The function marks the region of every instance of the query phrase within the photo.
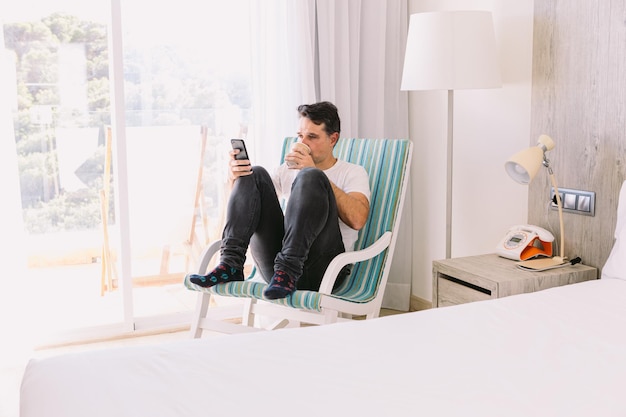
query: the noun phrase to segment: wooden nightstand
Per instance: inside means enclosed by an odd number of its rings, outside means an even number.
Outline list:
[[[525,271],[518,268],[515,261],[501,257],[495,254],[482,255],[433,261],[433,307],[441,307],[488,299],[505,297],[510,295],[533,292],[553,287],[597,279],[598,273],[596,268],[580,264],[572,265],[540,272]]]

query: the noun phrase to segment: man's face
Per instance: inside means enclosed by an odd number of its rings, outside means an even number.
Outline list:
[[[332,152],[333,148],[338,138],[338,133],[334,133],[329,136],[324,129],[325,125],[323,124],[317,125],[309,119],[301,116],[298,131],[298,136],[300,140],[311,148],[311,155],[313,160],[317,166],[323,165],[329,158],[333,159]]]

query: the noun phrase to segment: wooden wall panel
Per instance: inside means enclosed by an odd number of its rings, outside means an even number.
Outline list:
[[[622,0],[535,0],[531,129],[530,145],[534,145],[539,135],[545,133],[554,139],[557,147],[548,154],[559,187],[596,191],[596,213],[594,217],[565,213],[565,250],[568,257],[580,256],[585,264],[600,268],[605,262],[612,246],[619,190],[625,178],[626,118],[626,3]],[[549,229],[558,235],[558,214],[549,208],[550,180],[544,169],[535,179],[529,188],[529,222]]]

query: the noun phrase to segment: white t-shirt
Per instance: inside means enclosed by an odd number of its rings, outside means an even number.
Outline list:
[[[344,161],[338,159],[336,163],[330,168],[324,171],[330,181],[346,193],[359,192],[363,194],[369,201],[370,197],[369,178],[366,170],[362,166]],[[299,170],[289,169],[286,164],[282,164],[272,173],[272,179],[279,199],[283,198],[287,204],[290,195],[292,184]],[[346,251],[350,251],[354,250],[354,245],[358,237],[358,231],[348,226],[339,218],[339,224],[342,237]]]

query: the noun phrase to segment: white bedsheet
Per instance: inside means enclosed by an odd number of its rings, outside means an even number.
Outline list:
[[[21,389],[21,417],[245,416],[410,416],[626,416],[626,281],[603,279],[528,294],[365,321],[257,334],[246,334],[72,354],[31,361],[26,368]]]

